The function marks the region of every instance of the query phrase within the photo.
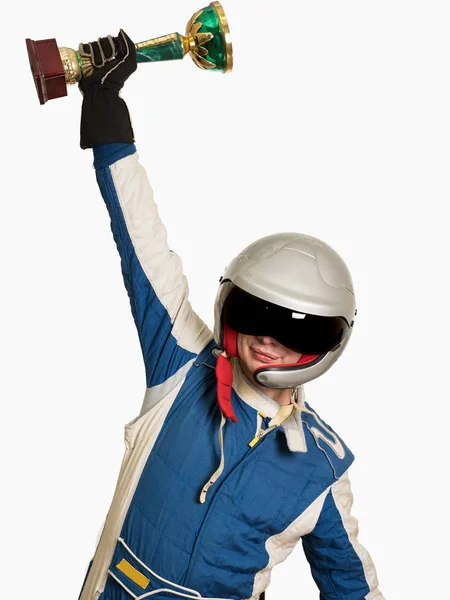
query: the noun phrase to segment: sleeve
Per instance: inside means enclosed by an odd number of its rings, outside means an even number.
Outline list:
[[[358,522],[351,514],[353,499],[348,473],[345,473],[330,489],[314,529],[302,538],[303,547],[311,568],[313,577],[320,591],[320,600],[385,600],[378,588],[378,581],[376,571],[370,555],[357,540],[358,530]]]
[[[94,147],[94,164],[98,185],[109,212],[111,227],[120,257],[123,277],[130,301],[132,313],[137,329],[146,369],[147,388],[154,388],[172,382],[176,383],[176,375],[205,348],[212,339],[212,333],[191,308],[188,298],[188,285],[182,270],[181,259],[168,248],[166,230],[160,220],[146,172],[140,164],[134,144],[113,143]]]

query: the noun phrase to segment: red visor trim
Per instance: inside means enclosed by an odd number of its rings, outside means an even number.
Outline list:
[[[231,396],[233,379],[233,372],[231,363],[222,353],[218,358],[216,366],[217,394],[218,403],[224,415],[235,423],[238,421],[233,408],[231,400]]]
[[[321,356],[322,355],[315,355],[303,354],[300,359],[296,364],[303,365],[301,364],[306,364],[312,362]]]

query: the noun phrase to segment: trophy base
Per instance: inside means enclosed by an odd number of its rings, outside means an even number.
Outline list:
[[[26,42],[30,65],[39,99],[41,105],[52,99],[67,96],[67,89],[65,77],[65,72],[57,45],[56,39],[49,39],[36,41],[26,38]]]

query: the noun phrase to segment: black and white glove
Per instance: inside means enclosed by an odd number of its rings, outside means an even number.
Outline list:
[[[135,71],[137,67],[135,46],[127,34],[121,29],[117,37],[108,36],[86,44],[80,44],[78,51],[82,57],[89,58],[93,66],[93,73],[81,79],[79,83],[79,88],[83,95],[80,135],[80,145],[82,149],[90,148],[96,145],[115,142],[134,143],[134,135],[127,106],[119,93],[128,77]]]

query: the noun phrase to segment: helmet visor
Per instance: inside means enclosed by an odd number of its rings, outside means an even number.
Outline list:
[[[252,295],[235,286],[226,300],[223,311],[223,322],[237,332],[247,335],[264,336],[270,336],[281,344],[294,351],[303,354],[321,355],[331,350],[341,342],[349,328],[347,321],[342,317],[327,317],[300,313],[269,302]]]

